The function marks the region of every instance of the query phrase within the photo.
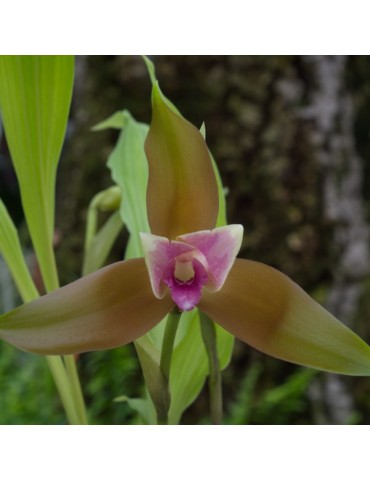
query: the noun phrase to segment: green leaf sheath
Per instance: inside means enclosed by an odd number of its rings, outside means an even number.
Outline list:
[[[120,187],[122,195],[122,200],[120,210],[122,220],[131,234],[133,247],[132,255],[138,257],[142,256],[141,244],[139,237],[139,232],[149,232],[149,227],[147,218],[146,199],[146,190],[148,179],[148,167],[144,149],[144,143],[148,130],[148,126],[144,124],[137,122],[127,111],[123,112],[125,120],[125,125],[121,132],[116,146],[110,156],[108,162],[108,167],[111,169],[113,181]]]

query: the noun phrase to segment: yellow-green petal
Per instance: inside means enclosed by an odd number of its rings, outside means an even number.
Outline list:
[[[226,329],[244,342],[265,353],[283,360],[323,370],[350,375],[370,375],[370,347],[359,337],[316,302],[284,274],[266,265],[252,261],[237,259],[221,291],[214,293],[207,292],[204,288],[199,308]]]
[[[216,180],[207,146],[199,130],[182,117],[171,110],[163,99],[157,83],[153,87],[152,96],[153,112],[151,126],[145,144],[145,151],[148,159],[149,169],[149,176],[147,192],[147,206],[149,225],[153,234],[173,239],[182,234],[195,231],[211,229],[216,226],[218,211],[218,189]]]
[[[154,296],[150,284],[144,259],[135,259],[113,264],[12,311],[0,316],[0,338],[23,350],[43,354],[67,354],[112,348],[129,343],[144,334],[161,320],[173,307],[173,301],[168,297],[158,301]]]

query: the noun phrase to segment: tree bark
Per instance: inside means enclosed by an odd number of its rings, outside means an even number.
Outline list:
[[[363,166],[354,146],[353,127],[353,103],[350,93],[346,90],[345,79],[347,58],[343,56],[316,56],[303,59],[312,70],[316,81],[316,87],[311,93],[309,106],[304,110],[304,115],[312,120],[314,125],[311,137],[322,174],[323,184],[323,217],[334,226],[333,249],[338,252],[336,265],[333,271],[333,282],[328,294],[326,308],[352,329],[362,290],[362,284],[365,277],[369,272],[369,227],[365,219],[362,196]],[[316,381],[312,386],[311,393],[313,398],[323,403],[324,408],[318,409],[322,413],[318,423],[326,423],[343,424],[349,422],[354,409],[353,397],[343,377],[327,373],[322,382]]]

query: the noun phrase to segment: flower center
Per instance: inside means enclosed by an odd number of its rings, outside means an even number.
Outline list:
[[[243,229],[241,225],[230,225],[224,227],[220,227],[210,230],[199,231],[179,236],[174,240],[146,233],[140,234],[146,262],[154,295],[159,299],[165,297],[168,286],[172,298],[179,308],[184,311],[191,310],[199,303],[203,287],[214,293],[221,289],[232,266],[241,244]]]
[[[178,256],[169,264],[164,273],[162,280],[169,288],[173,300],[182,311],[188,311],[195,307],[199,302],[203,285],[207,282],[208,278],[207,272],[201,262],[194,257],[194,252],[188,252]]]
[[[193,279],[195,274],[193,266],[193,255],[190,253],[186,253],[176,257],[175,262],[174,277],[180,282],[188,282]]]

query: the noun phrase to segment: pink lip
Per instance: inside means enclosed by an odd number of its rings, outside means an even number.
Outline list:
[[[225,227],[185,234],[172,241],[166,238],[149,234],[141,234],[141,238],[152,287],[154,295],[158,298],[163,298],[168,286],[172,298],[179,308],[185,311],[190,310],[196,306],[200,300],[203,286],[212,291],[216,291],[221,288],[233,264],[240,247],[243,233],[243,228],[239,225],[230,225]],[[175,271],[183,273],[180,279],[176,277]],[[180,262],[187,266],[179,266]]]

